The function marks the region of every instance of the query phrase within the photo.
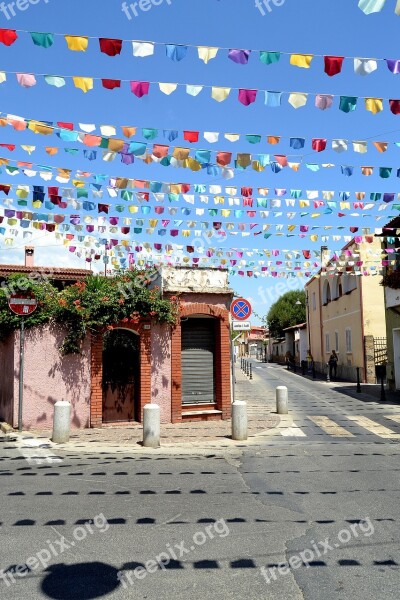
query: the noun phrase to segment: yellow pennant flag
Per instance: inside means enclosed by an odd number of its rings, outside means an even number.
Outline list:
[[[54,128],[37,121],[31,120],[33,121],[29,121],[29,123],[28,128],[37,134],[48,135],[52,134],[54,132]]]
[[[208,62],[216,57],[218,52],[218,48],[212,47],[198,47],[198,53],[199,59],[203,61],[206,65]]]
[[[73,81],[76,88],[80,89],[85,93],[93,89],[93,78],[77,77],[73,77]]]
[[[36,146],[33,146],[21,145],[21,148],[27,152],[30,156],[36,149]]]
[[[306,69],[310,68],[311,62],[313,58],[313,55],[296,54],[292,54],[290,59],[290,63],[292,66],[296,66],[300,68],[306,68]]]
[[[212,87],[212,98],[218,102],[222,102],[222,101],[226,100],[230,93],[231,89],[232,88]]]
[[[89,41],[88,37],[73,36],[67,35],[65,37],[68,47],[69,50],[74,51],[82,52],[87,50]]]
[[[365,104],[366,110],[371,112],[374,114],[376,114],[382,111],[383,111],[383,99],[379,98],[365,98]]]
[[[252,164],[252,169],[257,172],[262,172],[266,169],[265,168],[259,161],[253,161]]]
[[[308,94],[304,93],[291,93],[288,99],[288,103],[292,105],[294,107],[293,108],[297,109],[306,105],[308,97]]]
[[[224,135],[225,139],[226,139],[231,142],[235,142],[239,140],[240,138],[240,134],[231,134],[227,133]]]

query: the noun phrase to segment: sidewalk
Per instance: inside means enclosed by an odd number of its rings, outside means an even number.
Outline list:
[[[275,408],[274,399],[270,394],[266,394],[261,381],[250,381],[241,371],[239,365],[236,365],[236,375],[235,400],[245,400],[248,404],[248,428],[249,438],[247,442],[236,442],[231,439],[231,421],[216,421],[161,425],[161,447],[158,451],[142,447],[142,425],[138,424],[127,426],[105,426],[100,429],[93,429],[73,430],[69,442],[65,444],[55,445],[49,439],[50,431],[34,430],[22,433],[22,437],[27,439],[34,437],[42,440],[44,444],[50,444],[53,450],[95,452],[121,452],[150,453],[159,452],[170,453],[194,451],[206,452],[217,449],[223,450],[241,448],[258,441],[257,436],[278,426],[280,419],[274,412]]]
[[[381,384],[369,384],[361,383],[361,392],[357,392],[357,383],[339,379],[335,379],[328,382],[325,374],[317,373],[315,379],[308,373],[304,376],[302,375],[300,367],[297,367],[295,374],[291,368],[290,372],[304,379],[307,379],[313,381],[323,382],[330,388],[354,398],[368,402],[381,402],[382,405],[386,404],[400,405],[400,391],[395,392],[389,391],[385,388],[385,393],[386,401],[381,401]],[[286,366],[282,364],[282,369],[287,370]]]

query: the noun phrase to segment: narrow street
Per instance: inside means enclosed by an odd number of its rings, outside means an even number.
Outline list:
[[[289,389],[291,416],[247,444],[239,442],[234,449],[221,447],[208,453],[191,448],[185,455],[162,455],[159,451],[117,453],[113,452],[66,451],[1,440],[1,579],[2,597],[9,599],[35,599],[84,600],[94,598],[190,598],[303,599],[371,600],[379,597],[384,586],[386,599],[398,599],[400,551],[399,538],[399,471],[400,407],[352,398],[323,383],[303,379],[276,366],[254,363],[254,379],[250,383],[238,374],[238,394],[248,393],[249,412],[259,412],[271,405],[276,385],[284,385]]]

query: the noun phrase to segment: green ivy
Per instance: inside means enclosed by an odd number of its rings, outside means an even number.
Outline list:
[[[66,329],[66,335],[60,349],[63,354],[80,353],[83,341],[88,333],[95,333],[102,329],[111,329],[119,323],[136,324],[144,317],[153,319],[161,323],[174,324],[179,313],[179,299],[173,296],[169,299],[163,299],[157,286],[150,288],[151,274],[143,271],[131,270],[109,278],[102,276],[92,275],[60,291],[50,282],[35,282],[20,274],[9,276],[0,289],[0,339],[4,340],[10,333],[20,327],[20,318],[12,313],[8,306],[7,292],[14,290],[34,293],[38,301],[38,309],[31,316],[25,317],[25,327],[29,328],[51,322],[63,325]]]

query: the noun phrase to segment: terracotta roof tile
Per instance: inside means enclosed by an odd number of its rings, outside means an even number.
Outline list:
[[[6,276],[15,273],[19,273],[24,274],[28,273],[43,272],[51,279],[81,279],[91,274],[91,271],[83,269],[59,268],[34,266],[36,267],[28,267],[24,265],[0,265],[0,276]]]

